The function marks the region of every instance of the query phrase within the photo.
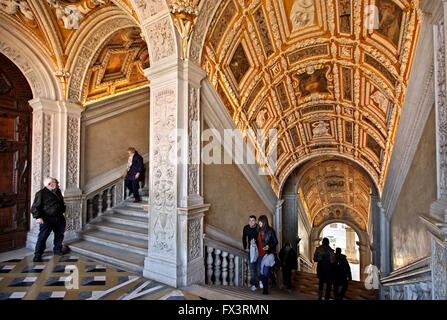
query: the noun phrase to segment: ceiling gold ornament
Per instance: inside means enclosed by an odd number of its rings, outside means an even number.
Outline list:
[[[174,24],[179,32],[182,43],[182,58],[187,59],[188,57],[188,45],[190,37],[192,31],[200,9],[201,0],[170,0],[170,10],[173,18]]]
[[[370,181],[364,173],[354,165],[341,160],[329,160],[321,162],[307,170],[302,177],[298,186],[298,193],[305,208],[312,226],[317,227],[326,221],[334,219],[343,220],[349,220],[358,226],[361,230],[366,231],[370,207],[370,202],[371,186]]]
[[[116,32],[104,43],[94,56],[87,73],[82,94],[81,102],[84,104],[108,97],[145,86],[149,86],[149,82],[144,75],[143,70],[149,67],[149,56],[146,42],[140,37],[140,28],[128,28]]]
[[[227,0],[221,1],[206,34],[201,63],[235,123],[249,143],[255,146],[257,156],[265,146],[268,154],[276,148],[278,161],[276,167],[268,167],[270,185],[278,196],[282,185],[297,163],[319,155],[339,155],[352,160],[365,169],[381,192],[383,188],[400,116],[422,18],[418,0]],[[278,134],[276,141],[258,140],[255,133],[259,129],[267,130],[276,129]]]

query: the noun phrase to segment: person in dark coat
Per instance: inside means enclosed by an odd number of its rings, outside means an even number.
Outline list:
[[[134,196],[134,202],[136,203],[140,202],[139,187],[139,183],[144,173],[144,165],[143,158],[139,154],[133,147],[129,147],[128,150],[129,157],[128,160],[127,170],[125,174],[125,185]]]
[[[258,230],[256,220],[256,216],[252,215],[249,218],[249,223],[243,227],[243,233],[242,238],[243,246],[244,250],[249,253],[249,268],[251,276],[251,291],[255,291],[258,284],[257,263],[257,259],[255,262],[251,263],[250,251],[250,247],[252,242],[256,243],[256,240],[258,236]]]
[[[336,248],[335,258],[334,275],[334,295],[336,300],[342,300],[347,290],[348,286],[348,281],[352,280],[352,276],[350,267],[345,254],[343,255],[340,248]],[[341,285],[341,290],[339,293],[339,288]]]
[[[257,240],[259,257],[258,258],[258,270],[260,274],[260,281],[261,279],[260,287],[262,286],[263,290],[263,294],[268,294],[268,280],[271,276],[270,272],[273,265],[263,265],[262,260],[266,254],[276,254],[276,247],[278,243],[277,237],[274,229],[269,226],[268,220],[267,216],[263,215],[258,218],[258,236]],[[275,260],[274,255],[272,260],[274,262]]]
[[[281,250],[279,254],[279,259],[280,259],[283,277],[283,284],[287,289],[290,294],[292,286],[291,280],[292,276],[292,272],[297,269],[297,255],[295,251],[291,246],[290,242],[286,242],[284,246]]]
[[[322,245],[317,248],[314,255],[314,261],[317,262],[317,275],[319,279],[319,300],[322,300],[324,285],[325,283],[326,285],[325,299],[328,300],[330,299],[330,295],[333,278],[333,269],[335,261],[335,256],[334,251],[329,245],[329,238],[323,238]]]
[[[58,181],[56,179],[49,177],[44,180],[45,187],[36,193],[34,201],[31,208],[31,212],[36,221],[39,226],[39,232],[36,244],[33,261],[38,262],[42,262],[42,256],[45,250],[47,240],[52,231],[54,232],[54,244],[53,251],[55,255],[62,255],[62,244],[64,236],[66,221],[63,214],[66,210],[64,199],[58,185]]]

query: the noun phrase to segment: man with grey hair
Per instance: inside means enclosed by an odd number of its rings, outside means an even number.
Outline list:
[[[66,221],[63,215],[66,209],[63,196],[59,188],[57,179],[49,177],[44,180],[45,187],[36,193],[34,201],[31,210],[32,216],[36,219],[36,223],[39,224],[39,233],[35,249],[33,262],[38,262],[42,261],[42,254],[44,253],[46,246],[46,241],[53,230],[54,234],[54,244],[53,251],[55,255],[62,255],[62,245],[66,223]]]

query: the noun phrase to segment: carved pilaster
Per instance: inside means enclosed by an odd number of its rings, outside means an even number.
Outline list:
[[[205,279],[205,272],[203,260],[203,216],[210,206],[204,205],[201,193],[200,135],[201,131],[200,106],[200,83],[204,76],[203,70],[199,67],[182,60],[170,60],[162,65],[156,64],[144,72],[151,82],[150,149],[150,202],[148,255],[145,261],[144,275],[173,286],[183,286],[193,283],[203,283]]]

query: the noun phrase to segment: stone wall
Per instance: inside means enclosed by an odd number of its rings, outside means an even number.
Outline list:
[[[436,166],[435,120],[435,115],[434,108],[432,108],[419,143],[409,171],[397,202],[396,208],[392,216],[390,229],[391,241],[391,258],[392,270],[396,270],[424,257],[430,254],[430,238],[423,224],[420,222],[419,215],[428,215],[430,208],[430,204],[437,199]]]
[[[114,117],[105,119],[87,126],[85,129],[85,171],[85,183],[94,178],[126,163],[128,158],[127,149],[130,146],[134,146],[141,155],[147,154],[149,147],[149,103],[148,105],[119,114]]]

